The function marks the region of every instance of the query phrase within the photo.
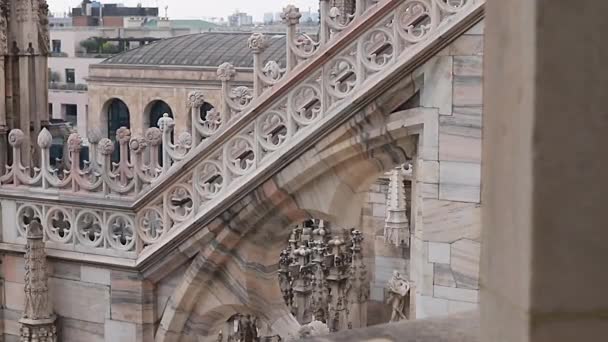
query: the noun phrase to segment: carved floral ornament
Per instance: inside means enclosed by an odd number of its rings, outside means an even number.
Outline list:
[[[79,216],[80,208],[68,216],[70,227],[61,229],[74,230],[69,243],[59,243],[70,249],[81,241],[90,241],[101,249],[133,250],[139,235],[145,234],[148,242],[157,241],[183,222],[183,217],[204,211],[212,200],[237,184],[240,177],[249,177],[260,169],[268,166],[292,141],[309,138],[320,121],[340,114],[337,109],[345,101],[350,101],[357,90],[379,81],[376,75],[397,63],[415,46],[427,40],[445,25],[453,25],[452,15],[475,7],[466,5],[480,2],[460,0],[403,0],[398,7],[372,23],[363,32],[349,31],[350,44],[346,44],[334,55],[329,57],[322,52],[331,40],[341,39],[339,35],[321,35],[312,53],[295,52],[298,45],[288,44],[287,49],[298,65],[317,58],[328,58],[325,63],[312,64],[293,84],[284,85],[284,96],[270,98],[255,110],[257,93],[235,81],[236,67],[224,62],[216,72],[224,87],[221,105],[202,116],[196,111],[189,132],[176,132],[173,118],[161,117],[161,129],[151,128],[142,136],[132,134],[126,127],[117,131],[117,144],[106,138],[96,129],[89,131],[89,159],[83,163],[79,160],[79,135],[71,136],[67,144],[72,153],[65,157],[65,166],[59,169],[51,165],[49,148],[53,139],[47,130],[41,130],[37,143],[26,143],[24,133],[19,130],[10,131],[8,140],[15,157],[0,179],[1,189],[36,191],[76,194],[101,201],[134,200],[175,168],[180,168],[184,160],[195,164],[191,171],[175,171],[166,189],[171,189],[179,185],[183,191],[172,198],[166,192],[151,201],[150,207],[162,213],[164,230],[149,229],[146,234],[134,223],[141,210],[130,215],[128,220],[116,220],[115,226],[130,233],[110,235],[107,214],[97,212]],[[256,66],[256,74],[266,91],[291,72],[276,62],[266,61]],[[41,158],[37,168],[29,168],[19,159],[26,145],[39,145]],[[204,102],[203,94],[194,92],[186,100],[194,108]],[[78,232],[78,223],[99,222],[93,227],[101,227],[102,234],[96,228]],[[263,46],[261,36],[254,36],[249,42],[252,49]],[[285,13],[288,19],[297,17],[296,8],[288,8]],[[365,8],[359,15],[372,8],[372,1],[357,1]],[[325,30],[338,32],[334,27],[322,26]],[[239,129],[230,129],[239,118]],[[185,192],[190,196],[189,201],[183,201]],[[330,14],[322,13],[326,20]]]
[[[264,51],[269,45],[269,41],[267,37],[263,34],[261,33],[253,33],[251,37],[248,40],[248,47],[255,53],[260,53]]]

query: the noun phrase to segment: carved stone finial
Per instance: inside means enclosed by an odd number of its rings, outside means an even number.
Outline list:
[[[204,94],[201,92],[197,91],[193,91],[188,94],[187,104],[188,108],[199,108],[205,103]]]
[[[159,119],[158,123],[159,129],[160,127],[161,132],[166,132],[171,130],[175,125],[173,118],[169,117],[170,116],[166,113],[165,113],[162,118]]]
[[[12,130],[11,130],[8,137],[8,141],[11,146],[15,147],[19,147],[24,143],[25,139],[25,134],[19,129],[14,129]]]
[[[39,239],[43,239],[43,228],[40,222],[36,219],[35,219],[28,225],[26,235],[27,239],[33,239],[37,240]]]
[[[387,198],[387,207],[384,234],[385,243],[394,245],[398,247],[403,246],[409,246],[410,236],[410,230],[409,221],[407,215],[407,205],[404,186],[404,176],[402,168],[399,168],[392,171],[391,172],[389,187]]]
[[[156,127],[151,127],[146,131],[145,136],[147,142],[152,146],[159,146],[162,142],[162,133],[160,129]]]
[[[130,150],[135,153],[138,154],[142,153],[145,149],[147,147],[147,143],[145,138],[140,136],[136,136],[131,138],[129,145]]]
[[[71,133],[68,139],[68,150],[71,152],[76,152],[81,150],[82,146],[82,140],[79,134],[77,133]]]
[[[128,144],[131,138],[131,132],[128,128],[124,127],[120,127],[117,131],[116,134],[116,138],[120,145],[127,144]]]
[[[224,82],[230,81],[236,74],[236,70],[234,66],[230,63],[226,62],[221,64],[218,68],[217,73],[218,79]]]
[[[188,132],[183,132],[179,134],[177,140],[177,144],[180,146],[186,147],[187,146],[191,146],[193,142],[192,137],[192,135]]]
[[[89,142],[93,144],[98,144],[101,140],[103,137],[103,135],[100,128],[94,127],[89,130],[87,135],[88,137]]]
[[[252,53],[262,53],[267,47],[268,49],[269,43],[268,38],[263,34],[261,33],[253,33],[248,40],[248,44],[249,48],[254,52]]]
[[[114,144],[111,140],[107,138],[103,138],[99,143],[99,149],[102,155],[107,156],[111,155],[114,151]]]
[[[23,315],[20,321],[20,341],[27,342],[56,342],[57,338],[56,333],[55,318],[49,296],[48,281],[48,277],[43,237],[43,228],[41,224],[38,220],[33,220],[28,226],[26,234],[27,242],[26,242],[24,287],[25,295]]]
[[[282,14],[281,12],[281,17],[284,23],[288,25],[297,25],[299,22],[302,15],[297,7],[293,5],[288,5],[288,6],[284,8]]]
[[[38,136],[38,144],[40,148],[45,149],[49,149],[52,144],[52,139],[53,139],[51,134],[45,126],[40,132]]]

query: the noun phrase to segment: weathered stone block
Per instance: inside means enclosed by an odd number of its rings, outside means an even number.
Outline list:
[[[445,184],[440,186],[439,198],[445,200],[457,201],[474,203],[478,203],[480,200],[480,193],[481,191],[480,186],[473,186],[457,184]]]
[[[85,318],[88,322],[103,323],[109,316],[110,292],[109,287],[100,285],[56,278],[50,278],[49,284],[50,292],[50,296],[53,302],[53,308],[57,314],[68,318],[84,320]]]
[[[23,311],[24,309],[25,294],[24,289],[24,283],[17,283],[9,281],[4,281],[4,290],[6,294],[5,297],[5,304],[8,309],[19,311]]]
[[[481,232],[481,212],[479,204],[428,199],[424,199],[422,203],[423,209],[423,220],[422,235],[424,239],[434,242],[453,242],[465,238],[473,240],[479,239]]]
[[[48,263],[49,269],[49,273],[55,278],[59,278],[72,280],[79,281],[81,278],[81,266],[75,263],[56,261]]]
[[[456,287],[456,282],[452,271],[450,265],[435,263],[434,266],[434,285],[437,285],[449,287]]]
[[[110,285],[111,281],[110,276],[110,270],[108,269],[93,267],[83,265],[81,268],[81,279],[83,282],[87,282],[104,285]]]
[[[477,310],[479,306],[479,304],[466,302],[450,301],[449,300],[448,306],[448,310],[450,315],[453,314],[468,311]]]
[[[474,303],[478,303],[478,298],[479,292],[476,290],[465,289],[449,287],[434,285],[434,297],[444,299],[465,302]]]
[[[442,161],[440,165],[440,199],[455,201],[472,202],[479,202],[480,198],[481,168],[480,163],[466,163],[460,162]]]
[[[439,172],[440,166],[438,161],[429,161],[421,160],[418,164],[419,169],[418,170],[418,180],[425,183],[439,183]],[[440,147],[441,150],[441,144]]]
[[[421,319],[429,317],[439,316],[443,316],[448,314],[448,301],[444,299],[434,298],[430,296],[421,296],[416,296],[416,319]]]
[[[483,77],[483,56],[459,56],[454,58],[454,74],[456,77],[461,76],[470,76]],[[470,39],[474,37],[469,37],[466,39]]]
[[[449,50],[449,54],[453,56],[466,56],[483,55],[484,47],[483,35],[463,35],[458,38],[450,45]]]
[[[436,199],[440,198],[439,197],[439,184],[423,183],[418,183],[421,198]]]
[[[105,325],[105,342],[116,341],[137,341],[137,325],[134,323],[125,322],[110,320],[106,320]]]
[[[480,252],[481,244],[478,242],[466,239],[465,239],[454,242],[451,247],[452,261],[452,267],[457,284],[459,288],[475,289],[479,289],[479,276]]]
[[[436,56],[428,61],[423,67],[424,73],[424,87],[421,94],[421,106],[429,108],[438,108],[440,114],[449,116],[452,112],[452,101],[453,61],[451,56]]]
[[[131,272],[127,272],[111,270],[111,315],[112,319],[135,323],[151,323],[154,321],[153,314],[153,307],[154,299],[152,286],[143,280],[139,274]]]
[[[482,78],[479,76],[454,76],[453,101],[453,106],[477,107],[482,105],[482,96],[483,92],[482,83]]]
[[[480,35],[484,34],[485,28],[485,20],[482,20],[471,28],[464,34],[469,35]]]
[[[439,157],[441,161],[455,161],[462,162],[481,163],[481,136],[482,138],[481,116],[471,116],[454,113],[452,116],[440,116]]]
[[[104,324],[100,323],[94,323],[76,319],[72,319],[64,317],[59,317],[57,321],[58,330],[60,331],[60,337],[62,342],[94,342],[117,341],[121,340],[112,340],[104,339]],[[81,317],[84,319],[87,317]]]
[[[386,205],[382,204],[373,204],[372,209],[372,214],[374,217],[378,217],[385,218],[386,216]]]
[[[428,247],[429,251],[428,252],[428,261],[434,263],[450,264],[450,244],[446,243],[429,242]]]
[[[25,271],[25,263],[24,259],[22,255],[4,255],[2,259],[2,265],[1,263],[3,277],[6,281],[10,281],[16,283],[24,283]]]

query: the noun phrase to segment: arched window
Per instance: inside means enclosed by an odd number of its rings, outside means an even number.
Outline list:
[[[108,105],[107,110],[107,114],[108,136],[112,141],[116,141],[116,131],[121,127],[125,127],[130,128],[130,113],[128,108],[126,104],[122,101],[118,99],[112,99]]]
[[[163,117],[164,114],[168,114],[173,119],[173,114],[171,109],[169,105],[163,101],[157,100],[152,103],[148,112],[148,121],[149,119],[148,126],[151,127],[158,127],[158,123],[159,119]]]
[[[112,155],[112,160],[116,162],[119,158],[119,152],[118,143],[116,139],[116,132],[119,128],[123,127],[130,128],[130,113],[128,108],[126,104],[122,101],[118,99],[112,99],[109,103],[107,107],[107,130],[108,138],[115,142],[115,149]]]

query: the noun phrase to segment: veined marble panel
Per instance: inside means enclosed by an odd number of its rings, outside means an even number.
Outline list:
[[[122,340],[116,340],[106,339],[104,336],[104,324],[100,323],[94,323],[81,320],[62,317],[59,317],[57,322],[59,330],[61,331],[61,342],[99,342],[120,341]],[[123,340],[126,341],[136,341],[134,340]]]
[[[481,116],[472,116],[455,113],[451,116],[444,116],[440,117],[440,134],[439,139],[440,143],[439,152],[439,157],[441,161],[453,161],[462,162],[481,163],[481,141],[482,135]]]
[[[449,47],[449,55],[456,56],[466,56],[483,55],[484,47],[484,35],[462,35],[453,42]]]
[[[480,252],[481,244],[478,242],[466,239],[462,239],[453,243],[451,247],[452,261],[452,267],[458,288],[479,289],[479,276]]]
[[[424,74],[424,87],[421,94],[421,106],[429,108],[438,108],[440,114],[449,116],[452,112],[452,93],[453,71],[453,61],[451,56],[436,56],[428,61],[423,68]]]
[[[429,242],[428,247],[429,251],[428,252],[428,261],[434,263],[450,264],[450,244],[446,243]]]
[[[480,201],[481,167],[480,163],[466,163],[460,162],[442,161],[440,164],[440,199],[453,201],[472,202],[476,203]]]
[[[449,264],[444,264],[434,263],[434,285],[438,285],[448,287],[456,287],[456,282],[451,268]]]
[[[107,286],[98,285],[51,277],[49,280],[50,296],[53,302],[53,307],[56,313],[61,316],[74,319],[86,320],[95,323],[104,323],[105,319],[110,317],[109,309],[110,297],[110,288]]]
[[[434,285],[434,298],[440,298],[449,300],[466,302],[473,303],[478,303],[479,291],[475,290],[457,288],[453,287],[449,287]]]
[[[93,267],[82,265],[80,270],[81,278],[82,282],[87,282],[104,285],[110,285],[111,281],[110,276],[110,270],[106,268]]]
[[[476,240],[480,238],[481,230],[481,210],[479,204],[428,199],[422,200],[423,210],[423,239],[435,242],[446,242],[450,243],[465,238]]]
[[[137,327],[135,323],[125,322],[110,320],[106,320],[105,325],[105,341],[137,341]]]
[[[448,300],[431,297],[432,296],[416,295],[416,319],[422,319],[430,317],[443,316],[448,314]]]
[[[13,310],[20,311],[24,311],[24,303],[25,299],[24,284],[22,283],[17,283],[9,281],[4,281],[5,300],[5,304],[6,308]]]
[[[479,77],[480,82],[483,74],[483,56],[455,56],[454,59],[454,74],[456,77],[461,76],[472,76]],[[484,86],[481,83],[480,87]]]

